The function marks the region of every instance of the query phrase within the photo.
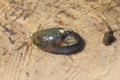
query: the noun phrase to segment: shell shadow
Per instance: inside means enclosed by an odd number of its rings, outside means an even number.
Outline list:
[[[53,49],[56,51],[51,52],[52,54],[61,55],[71,55],[79,53],[84,50],[86,43],[85,45],[85,40],[79,36],[79,42],[77,44],[70,46],[63,47],[59,48],[61,47]]]
[[[77,44],[79,47],[79,48],[69,53],[65,53],[65,55],[68,55],[77,54],[83,51],[85,47],[86,44],[84,39],[82,38],[80,38],[80,42]],[[76,46],[76,45],[75,44],[75,46]]]

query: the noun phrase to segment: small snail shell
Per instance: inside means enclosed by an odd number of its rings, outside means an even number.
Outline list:
[[[105,33],[103,39],[104,46],[105,45],[107,46],[113,43],[116,39],[113,33],[113,31],[109,31]]]
[[[84,47],[85,43],[83,39],[75,32],[74,31],[59,27],[57,28],[53,28],[39,31],[35,32],[32,37],[33,43],[38,47],[44,50],[45,51],[56,54],[64,54],[68,55],[69,54],[76,53],[77,51],[81,51]]]

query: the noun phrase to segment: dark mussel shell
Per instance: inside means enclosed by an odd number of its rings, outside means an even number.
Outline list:
[[[35,32],[32,37],[33,43],[39,47],[40,48],[44,50],[45,51],[56,54],[63,54],[67,55],[78,52],[79,51],[83,50],[85,43],[83,39],[75,32],[74,31],[59,27],[57,28],[55,28],[47,29]]]

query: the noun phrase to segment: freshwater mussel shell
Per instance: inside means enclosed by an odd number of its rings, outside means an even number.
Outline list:
[[[83,50],[85,44],[84,40],[79,36],[81,35],[79,35],[75,32],[74,31],[59,27],[57,28],[52,28],[39,31],[35,32],[32,37],[33,43],[38,47],[44,50],[44,51],[56,54],[63,54],[67,55],[76,53],[80,51],[82,51],[82,48]],[[66,37],[67,37],[70,36],[74,37],[76,42],[72,44],[64,46],[61,46],[61,42],[62,44],[63,42],[64,41]]]

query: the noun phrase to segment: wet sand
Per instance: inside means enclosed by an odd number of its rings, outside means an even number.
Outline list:
[[[120,26],[120,0],[0,0],[0,56],[0,79],[3,80],[119,80],[120,71],[120,30],[119,32]],[[34,32],[38,30],[47,29],[54,27],[62,27],[74,30],[76,32],[84,39],[86,44],[83,50],[77,54],[69,55],[70,56],[64,55],[54,55],[37,48],[36,46],[32,44],[31,37]],[[114,34],[117,40],[110,45],[109,46],[105,46],[102,41],[105,32],[109,30],[110,27],[114,32],[115,30]]]

